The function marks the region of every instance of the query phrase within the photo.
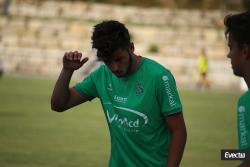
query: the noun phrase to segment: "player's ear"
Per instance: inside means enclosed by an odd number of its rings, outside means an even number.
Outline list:
[[[250,57],[250,45],[248,44],[243,44],[241,48],[242,50],[241,49],[242,53],[242,54],[245,60],[248,60]]]
[[[134,53],[135,47],[134,48],[134,43],[132,41],[129,45],[129,51],[132,53]]]
[[[246,59],[249,60],[250,60],[250,44],[247,44],[247,54]]]

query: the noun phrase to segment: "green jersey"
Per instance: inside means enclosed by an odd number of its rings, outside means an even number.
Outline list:
[[[182,107],[176,87],[176,84],[174,78],[170,72],[162,66],[156,62],[147,58],[142,58],[141,64],[139,66],[133,73],[128,76],[119,78],[111,72],[111,71],[106,65],[102,65],[81,82],[75,85],[75,89],[81,94],[86,97],[98,97],[100,100],[107,120],[111,139],[111,154],[109,162],[109,167],[165,167],[167,162],[168,153],[171,136],[170,132],[166,126],[165,117],[166,116],[182,111]]]
[[[238,136],[238,140],[240,149],[250,149],[250,90],[249,90],[241,96],[238,102],[237,118]]]

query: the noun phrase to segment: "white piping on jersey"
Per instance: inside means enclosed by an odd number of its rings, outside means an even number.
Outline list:
[[[103,102],[103,104],[109,104],[109,105],[113,103],[109,102]]]
[[[127,108],[123,107],[113,106],[116,108],[130,112],[140,116],[143,117],[144,121],[145,119],[145,124],[149,123],[148,122],[148,117],[144,114],[135,110],[134,110]]]

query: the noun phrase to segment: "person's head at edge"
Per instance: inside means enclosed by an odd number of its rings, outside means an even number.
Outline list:
[[[130,40],[130,35],[127,28],[126,29],[125,25],[117,21],[111,20],[106,20],[94,26],[94,28],[93,33],[91,38],[92,40],[92,48],[96,49],[97,51],[97,55],[98,59],[104,62],[117,77],[121,77],[125,76],[131,72],[132,71],[132,67],[134,56],[134,45]]]
[[[227,56],[227,57],[231,59],[231,63],[234,74],[238,76],[246,78],[245,77],[250,74],[249,70],[250,60],[250,12],[248,11],[249,12],[238,13],[240,14],[229,15],[225,17],[224,22],[226,29],[225,34],[228,41],[229,52]]]

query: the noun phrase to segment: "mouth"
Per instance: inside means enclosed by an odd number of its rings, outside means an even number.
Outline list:
[[[120,77],[124,75],[123,74],[121,71],[115,71],[117,72],[113,72],[116,76]]]

